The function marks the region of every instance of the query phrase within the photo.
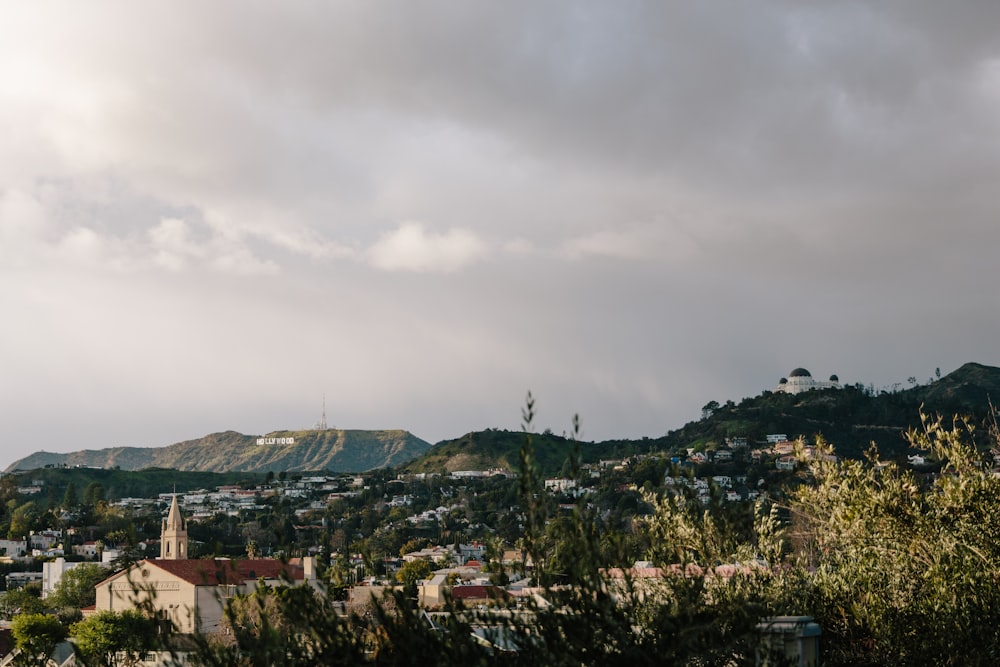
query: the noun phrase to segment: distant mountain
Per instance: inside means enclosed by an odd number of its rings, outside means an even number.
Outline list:
[[[426,452],[432,445],[403,430],[381,430],[377,431],[328,429],[330,430],[280,431],[261,436],[253,436],[227,431],[159,448],[119,447],[97,450],[84,450],[66,454],[43,452],[34,453],[12,464],[6,472],[65,465],[136,470],[147,468],[169,468],[186,471],[223,472],[309,471],[360,472],[372,469],[400,465]]]

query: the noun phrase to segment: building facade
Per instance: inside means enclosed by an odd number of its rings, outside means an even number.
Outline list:
[[[267,586],[317,584],[315,558],[309,557],[284,561],[272,559],[188,559],[188,540],[186,528],[174,495],[170,509],[161,529],[161,558],[140,561],[96,584],[96,612],[108,610],[118,612],[139,607],[158,614],[171,620],[178,632],[188,634],[196,631],[209,633],[221,631],[226,601],[235,595],[252,593],[260,582]]]

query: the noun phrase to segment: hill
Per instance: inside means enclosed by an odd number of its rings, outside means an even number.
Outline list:
[[[377,468],[400,465],[422,454],[430,448],[430,444],[403,430],[382,430],[376,431],[327,429],[329,430],[279,431],[260,437],[228,431],[159,448],[121,447],[65,453],[38,452],[13,463],[6,472],[63,466],[75,466],[137,470],[148,468],[169,468],[183,471],[228,472],[306,471],[359,472]]]
[[[757,396],[709,406],[701,418],[657,438],[578,443],[583,463],[650,452],[682,452],[688,448],[713,449],[723,446],[728,438],[746,438],[749,443],[764,441],[768,433],[811,439],[820,434],[835,445],[840,455],[857,458],[874,442],[886,457],[902,456],[908,449],[903,433],[919,425],[920,412],[948,417],[956,414],[969,416],[985,437],[993,418],[992,397],[1000,397],[1000,368],[969,362],[953,372],[928,384],[880,391],[859,384],[792,394],[766,391]],[[332,430],[280,431],[264,435],[264,444],[257,444],[260,438],[229,431],[160,448],[119,447],[62,454],[39,452],[13,463],[6,472],[63,466],[130,469],[169,468],[185,471],[228,472],[306,471],[357,472],[391,466],[406,472],[446,472],[495,468],[519,469],[518,451],[525,439],[524,433],[493,429],[471,433],[432,445],[403,430]],[[576,443],[551,433],[533,434],[536,461],[544,475],[560,475]]]
[[[691,422],[655,441],[656,446],[667,451],[678,451],[690,447],[711,449],[723,445],[727,438],[745,437],[750,444],[765,440],[768,434],[785,434],[792,438],[803,436],[810,439],[819,434],[833,444],[842,456],[860,458],[873,442],[886,457],[902,456],[909,448],[904,436],[907,429],[919,427],[921,410],[931,416],[939,415],[948,418],[954,415],[968,416],[984,437],[992,421],[991,397],[1000,397],[1000,368],[968,362],[955,371],[931,383],[902,390],[876,390],[869,386],[849,385],[839,389],[824,389],[795,394],[765,392],[758,396],[745,399],[737,405],[730,401],[711,410],[700,420]]]
[[[855,385],[790,394],[766,391],[737,403],[729,401],[705,412],[702,418],[657,438],[578,443],[583,463],[653,452],[680,453],[690,448],[711,450],[724,446],[728,438],[745,438],[749,444],[765,441],[768,434],[785,434],[790,438],[804,437],[812,441],[818,434],[834,444],[840,455],[859,459],[873,442],[885,457],[903,456],[909,448],[903,434],[909,429],[919,427],[921,409],[930,416],[968,415],[984,437],[992,420],[991,397],[1000,397],[1000,369],[970,362],[939,380],[903,390],[896,388],[879,391],[870,386]],[[495,468],[518,469],[518,451],[524,440],[524,433],[491,429],[467,434],[459,438],[440,442],[402,468],[406,472],[446,472]],[[574,446],[572,441],[549,433],[532,435],[537,463],[544,475],[560,475]]]
[[[468,433],[459,438],[437,443],[425,454],[403,466],[401,471],[410,473],[431,472],[453,472],[461,470],[483,470],[498,468],[514,471],[519,470],[519,451],[527,436],[523,432],[494,429]],[[548,433],[531,435],[535,461],[543,475],[553,476],[567,473],[566,466],[575,446],[574,440]],[[624,440],[605,443],[579,442],[581,460],[585,463],[596,462],[602,458],[620,458],[638,452],[638,442]]]

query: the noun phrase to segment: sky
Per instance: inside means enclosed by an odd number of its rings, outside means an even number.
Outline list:
[[[925,0],[812,2],[786,0],[437,2],[59,2],[0,2],[0,467],[31,453],[124,446],[162,446],[224,430],[253,434],[314,427],[323,417],[337,429],[405,429],[431,443],[487,428],[518,429],[527,392],[536,398],[535,430],[568,431],[579,413],[584,440],[656,437],[699,417],[702,405],[758,395],[800,365],[821,378],[884,387],[951,371],[968,361],[1000,366],[1000,267],[1000,3]]]

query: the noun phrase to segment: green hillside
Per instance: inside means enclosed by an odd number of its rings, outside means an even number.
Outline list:
[[[719,406],[701,420],[693,421],[655,441],[657,447],[669,451],[679,451],[690,447],[712,449],[723,445],[727,438],[746,437],[751,445],[764,440],[768,434],[785,434],[791,438],[802,436],[808,439],[821,435],[833,444],[842,456],[857,458],[874,442],[883,454],[890,457],[903,455],[909,449],[903,435],[910,428],[918,426],[921,409],[930,416],[939,415],[949,418],[953,415],[969,416],[983,434],[992,418],[991,397],[1000,396],[1000,368],[970,363],[934,382],[905,389],[879,391],[859,385],[848,385],[841,389],[829,389],[793,394],[765,392],[736,404],[731,401]]]
[[[471,432],[459,438],[438,443],[424,455],[404,466],[403,472],[452,472],[460,470],[484,470],[492,468],[501,468],[511,471],[519,470],[519,451],[527,436],[522,432],[490,429],[485,431]],[[534,457],[541,472],[546,475],[557,475],[567,472],[566,466],[574,449],[574,441],[549,433],[531,435]],[[601,459],[620,458],[635,453],[647,445],[642,441],[615,441],[607,443],[579,442],[581,462],[596,462]]]
[[[921,407],[928,415],[968,415],[984,435],[991,416],[991,397],[1000,397],[1000,368],[970,363],[933,382],[904,389],[876,390],[869,386],[849,385],[842,388],[810,391],[794,395],[767,391],[736,403],[730,400],[705,413],[702,418],[657,438],[580,443],[582,462],[621,458],[636,453],[662,452],[681,453],[690,448],[711,450],[724,446],[728,438],[746,438],[749,445],[765,441],[768,434],[784,434],[791,438],[804,437],[809,441],[820,435],[832,442],[842,456],[860,458],[873,442],[886,457],[902,456],[909,449],[903,434],[910,428],[918,426]],[[470,433],[456,439],[439,442],[425,454],[403,466],[406,472],[444,472],[495,468],[518,469],[518,451],[526,437],[523,433],[495,429]],[[544,475],[561,474],[573,448],[573,441],[551,434],[532,435],[536,459]]]

